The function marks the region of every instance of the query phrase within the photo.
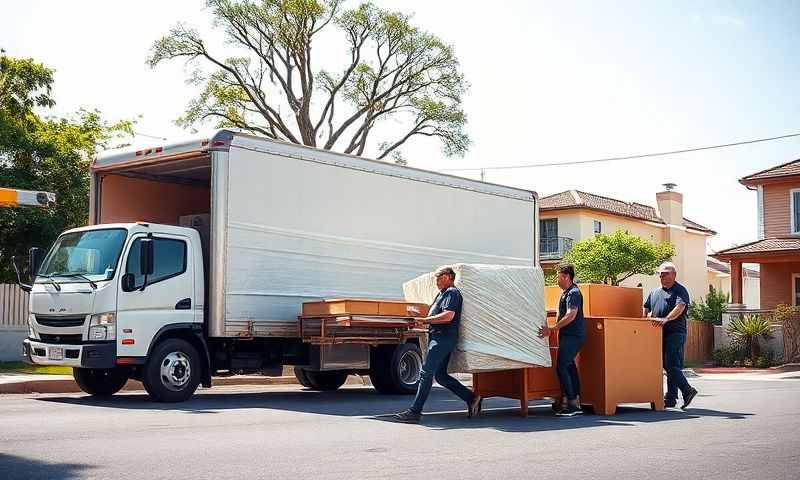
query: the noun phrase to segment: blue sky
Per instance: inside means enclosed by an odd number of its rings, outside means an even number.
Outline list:
[[[471,88],[465,100],[473,146],[465,158],[443,158],[435,142],[415,142],[404,152],[412,166],[435,169],[562,161],[660,151],[800,132],[800,96],[796,92],[800,71],[800,3],[788,1],[740,2],[554,2],[513,1],[483,2],[380,0],[379,5],[412,13],[417,24],[453,44]],[[97,107],[112,119],[142,115],[137,130],[167,137],[184,133],[172,123],[193,93],[184,83],[185,71],[179,63],[151,70],[143,63],[151,43],[180,20],[208,29],[202,1],[160,2],[148,0],[138,2],[83,1],[79,11],[72,2],[42,1],[8,2],[0,19],[0,45],[13,56],[31,56],[56,69],[57,114],[83,107]],[[755,194],[737,183],[738,177],[800,157],[800,137],[776,142],[648,160],[634,160],[589,166],[550,167],[526,170],[487,172],[485,180],[533,189],[543,195],[572,188],[653,205],[660,183],[675,182],[685,197],[685,215],[720,232],[709,244],[716,250],[756,238]]]

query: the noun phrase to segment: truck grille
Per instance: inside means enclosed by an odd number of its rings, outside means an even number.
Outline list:
[[[60,344],[78,345],[82,343],[82,334],[70,334],[60,335],[39,333],[41,343]]]
[[[60,316],[56,316],[36,315],[35,317],[38,324],[51,327],[72,327],[84,325],[85,316],[72,316],[68,317]]]

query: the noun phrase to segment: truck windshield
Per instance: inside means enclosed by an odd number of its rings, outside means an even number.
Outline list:
[[[68,277],[70,282],[104,281],[113,278],[124,242],[127,236],[127,229],[103,229],[69,233],[59,237],[40,267],[38,275],[51,277],[48,279],[38,279],[37,282],[49,281],[59,276]],[[60,283],[66,279],[59,279]]]

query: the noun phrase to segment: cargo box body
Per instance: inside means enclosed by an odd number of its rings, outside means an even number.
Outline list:
[[[220,131],[199,147],[186,143],[135,156],[108,156],[95,163],[92,180],[92,218],[95,223],[143,221],[177,224],[182,216],[209,214],[210,224],[206,311],[208,337],[297,337],[297,321],[303,302],[332,298],[403,300],[402,283],[446,263],[469,263],[538,266],[537,199],[533,192],[225,131]],[[130,191],[141,200],[131,202]]]

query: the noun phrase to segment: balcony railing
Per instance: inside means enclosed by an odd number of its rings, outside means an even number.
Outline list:
[[[564,254],[572,249],[573,239],[564,237],[544,237],[540,239],[540,258],[543,260],[558,260],[563,258]]]

